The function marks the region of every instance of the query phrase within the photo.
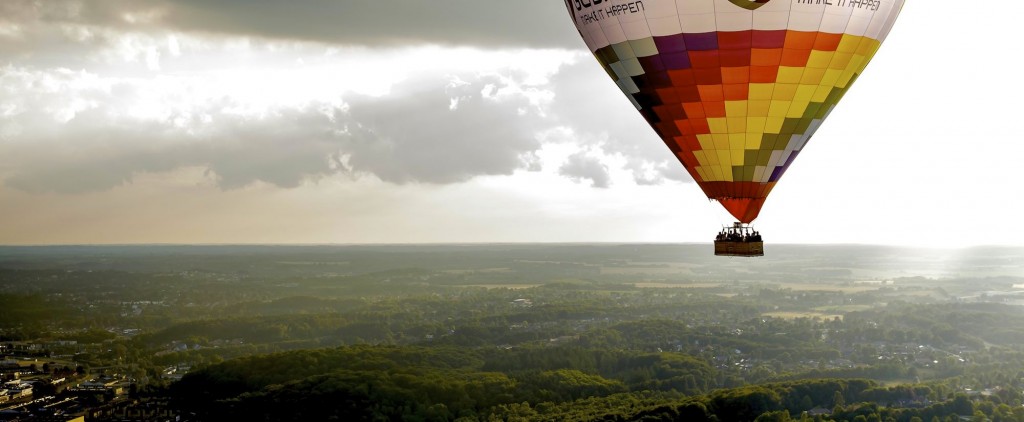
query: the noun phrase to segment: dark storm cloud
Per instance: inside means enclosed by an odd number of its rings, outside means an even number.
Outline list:
[[[282,110],[267,118],[255,119],[221,114],[192,136],[162,122],[112,121],[103,116],[103,109],[81,113],[57,131],[43,136],[68,137],[74,133],[75,141],[55,143],[53,139],[35,139],[36,143],[59,145],[51,148],[40,148],[37,144],[11,148],[7,152],[15,172],[5,180],[7,185],[28,192],[78,193],[104,190],[131,182],[138,173],[169,171],[177,168],[193,166],[205,167],[216,178],[218,185],[225,189],[238,188],[260,181],[283,187],[296,187],[307,177],[331,172],[327,157],[337,150],[339,139],[331,132],[331,122],[325,115],[305,110]]]
[[[169,10],[164,22],[180,28],[198,30],[369,45],[420,43],[545,47],[578,47],[582,45],[562,2],[548,0],[436,0],[432,1],[418,0],[311,0],[286,2],[266,0],[164,0]]]
[[[353,171],[373,173],[385,181],[397,183],[412,182],[447,183],[464,181],[478,175],[510,174],[516,169],[529,166],[530,154],[541,147],[534,134],[543,123],[525,98],[502,99],[485,96],[485,92],[495,92],[504,85],[498,78],[488,77],[468,83],[442,85],[430,80],[412,79],[395,87],[392,94],[384,97],[354,97],[349,99],[351,124],[348,128],[350,136],[345,149],[351,156],[347,163]]]
[[[550,110],[562,124],[573,128],[582,141],[595,145],[609,154],[620,154],[627,159],[626,167],[633,172],[635,181],[640,184],[657,184],[663,179],[682,181],[693,181],[656,134],[593,58],[587,57],[579,62],[565,66],[551,81],[555,91],[555,97]]]
[[[580,152],[570,156],[559,170],[559,174],[578,181],[585,180],[590,180],[593,187],[598,188],[608,188],[610,185],[610,177],[607,166],[603,164],[596,158],[587,156],[584,152]]]
[[[67,23],[148,30],[156,26],[187,31],[310,41],[351,45],[382,46],[410,44],[425,44],[557,48],[579,48],[583,46],[562,3],[550,0],[485,1],[477,0],[307,0],[287,1],[265,0],[86,0],[4,0],[0,6],[0,20],[23,22]]]
[[[450,76],[426,75],[396,85],[387,97],[351,96],[345,108],[314,103],[302,108],[283,108],[253,116],[224,112],[237,106],[229,100],[205,104],[155,121],[126,117],[112,105],[117,103],[112,96],[131,97],[132,86],[119,86],[69,94],[65,101],[95,104],[59,124],[43,105],[60,101],[58,94],[35,92],[28,88],[37,79],[25,74],[1,79],[9,85],[20,83],[29,93],[18,100],[19,112],[0,117],[0,152],[7,185],[24,191],[72,193],[98,191],[129,183],[138,173],[167,171],[184,167],[205,167],[223,189],[239,188],[260,181],[287,188],[297,186],[305,180],[340,174],[358,177],[371,174],[391,183],[451,183],[465,181],[480,175],[508,174],[519,168],[531,169],[531,156],[541,147],[533,134],[544,122],[521,94],[493,95],[508,84],[494,77],[464,77],[455,84]]]

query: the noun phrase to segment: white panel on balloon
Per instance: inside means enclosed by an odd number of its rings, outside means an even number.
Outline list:
[[[788,29],[794,31],[815,32],[819,31],[821,25],[823,10],[821,9],[815,12],[809,12],[793,11],[790,15],[790,23]]]
[[[688,33],[703,33],[716,31],[715,18],[714,14],[684,14],[680,16],[680,22],[683,32]]]
[[[753,29],[758,30],[783,30],[787,29],[789,22],[789,11],[764,12],[760,10],[753,14]]]
[[[668,36],[677,34],[681,32],[681,27],[677,15],[673,15],[668,17],[654,18],[650,18],[648,22],[652,35],[657,36]]]
[[[753,23],[753,13],[748,11],[742,11],[738,12],[721,12],[716,15],[716,25],[718,31],[744,31],[752,29]]]

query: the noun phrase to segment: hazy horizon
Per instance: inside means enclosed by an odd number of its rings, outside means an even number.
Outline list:
[[[201,246],[247,247],[251,246],[283,247],[382,246],[432,246],[519,245],[527,246],[536,245],[621,245],[702,246],[713,247],[713,239],[706,242],[692,241],[673,242],[669,241],[613,241],[608,241],[504,241],[454,242],[430,242],[326,243],[164,243],[157,242],[143,243],[78,243],[0,244],[0,248],[64,247],[109,247],[156,246]],[[945,247],[941,246],[923,246],[908,244],[833,243],[789,243],[765,241],[766,247],[780,246],[785,247],[819,246],[824,247],[859,247],[922,250],[959,250],[985,248],[1014,249],[1024,249],[1024,245],[984,244]]]

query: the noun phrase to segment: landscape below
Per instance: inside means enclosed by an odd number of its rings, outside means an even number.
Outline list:
[[[0,376],[0,420],[154,420],[206,421],[247,419],[291,421],[334,420],[483,421],[630,421],[1024,421],[1024,249],[922,250],[867,246],[775,245],[758,259],[713,257],[709,245],[575,244],[483,245],[281,246],[88,246],[0,247]]]

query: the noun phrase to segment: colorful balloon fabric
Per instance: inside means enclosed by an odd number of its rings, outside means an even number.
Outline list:
[[[903,4],[901,0],[565,0],[579,32],[599,62],[682,163],[709,198],[717,200],[741,223],[754,221],[772,188],[874,55],[891,28]]]

